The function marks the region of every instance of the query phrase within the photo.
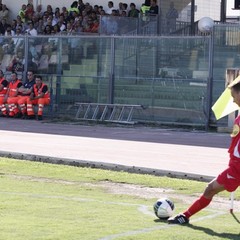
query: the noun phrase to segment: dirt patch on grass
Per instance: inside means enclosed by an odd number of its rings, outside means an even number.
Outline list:
[[[60,184],[73,185],[78,185],[90,187],[101,187],[105,191],[112,194],[128,195],[148,199],[156,199],[165,197],[182,202],[182,203],[191,205],[190,204],[194,202],[202,193],[197,193],[193,195],[186,195],[177,193],[173,189],[155,188],[132,184],[122,183],[118,183],[107,181],[96,183],[84,183],[76,181],[70,181],[58,179],[55,179],[40,177],[24,176],[14,175],[7,175],[12,177],[12,178],[28,180],[33,181],[44,182],[48,182]],[[230,199],[223,198],[218,196],[215,196],[209,207],[221,210],[226,210],[230,209]],[[234,211],[240,211],[240,201],[234,200]]]
[[[171,189],[155,188],[150,188],[148,187],[131,184],[120,183],[106,182],[101,182],[99,185],[104,188],[107,192],[115,194],[125,194],[133,196],[137,196],[143,198],[149,199],[152,198],[157,198],[155,199],[166,197],[174,200],[175,199],[185,204],[192,204],[201,194],[202,193],[191,195],[192,196],[177,193],[173,190]],[[214,208],[221,210],[226,210],[230,209],[230,199],[223,198],[221,197],[215,196],[209,207]],[[238,201],[234,201],[234,211],[240,211],[240,202]]]

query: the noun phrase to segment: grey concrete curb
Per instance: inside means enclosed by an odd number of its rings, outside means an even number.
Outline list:
[[[0,151],[0,157],[13,158],[13,159],[33,161],[48,163],[55,164],[67,165],[79,167],[85,167],[102,169],[109,170],[118,171],[122,171],[132,173],[143,174],[147,174],[157,176],[165,176],[175,178],[195,180],[207,182],[211,181],[214,177],[195,174],[186,173],[171,171],[170,171],[148,168],[133,166],[129,167],[124,165],[99,162],[80,160],[75,159],[59,158],[51,157],[40,155],[35,155],[19,153]]]

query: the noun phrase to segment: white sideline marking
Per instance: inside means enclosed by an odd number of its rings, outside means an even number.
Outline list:
[[[139,211],[144,214],[147,215],[155,216],[152,212],[148,210],[148,206],[140,204],[136,204],[119,202],[110,202],[84,198],[74,197],[58,196],[39,194],[35,194],[20,192],[14,192],[0,191],[0,194],[16,195],[25,196],[36,198],[58,199],[60,199],[70,201],[92,202],[97,202],[107,204],[117,205],[128,206],[137,206],[138,211]],[[162,229],[167,229],[171,227],[176,227],[180,225],[174,224],[166,224],[166,225],[150,227],[151,228],[145,228],[137,230],[116,234],[111,235],[98,239],[99,240],[110,240],[115,239],[121,237],[131,236],[154,231]],[[191,220],[191,224],[193,222],[198,222],[207,219],[211,219],[221,215],[226,214],[226,212],[220,211],[208,210],[214,212],[214,214],[209,215]]]
[[[117,205],[126,206],[136,206],[138,211],[146,215],[156,216],[152,213],[154,212],[149,211],[149,206],[144,205],[140,204],[136,204],[119,202],[110,202],[92,199],[83,198],[75,197],[57,196],[48,195],[40,194],[35,194],[19,192],[14,192],[0,191],[0,194],[16,195],[25,196],[36,198],[41,198],[56,199],[60,199],[69,201],[73,201],[90,202],[97,202],[105,204]]]
[[[133,231],[128,231],[128,232],[111,235],[98,239],[99,240],[112,240],[120,237],[124,237],[131,236],[139,234],[146,233],[162,229],[167,229],[171,227],[177,227],[180,225],[174,224],[167,224],[166,222],[166,225],[153,227],[151,228],[146,228]],[[226,214],[226,212],[217,212],[214,214],[203,217],[198,218],[193,220],[190,221],[192,222],[196,222],[201,221],[207,219],[211,219],[221,215]]]

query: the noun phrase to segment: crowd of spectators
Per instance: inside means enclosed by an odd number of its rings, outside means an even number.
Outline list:
[[[46,35],[62,33],[70,34],[75,33],[96,33],[98,32],[100,16],[104,16],[108,15],[126,17],[133,17],[137,18],[139,16],[140,10],[136,9],[135,3],[128,4],[120,2],[118,6],[114,6],[114,2],[110,1],[108,3],[108,8],[104,10],[103,6],[97,5],[92,6],[88,3],[83,3],[83,0],[73,1],[70,7],[62,7],[61,10],[58,6],[54,9],[50,4],[45,7],[39,4],[36,8],[30,3],[26,4],[22,4],[17,16],[12,20],[9,19],[9,8],[4,4],[0,3],[0,35],[9,35],[13,36],[16,34],[27,34],[34,36],[41,34]]]
[[[83,0],[73,1],[69,7],[65,6],[61,8],[57,7],[54,9],[50,4],[46,6],[38,5],[35,9],[32,3],[22,4],[15,19],[9,19],[9,8],[0,0],[0,35],[4,36],[15,37],[11,38],[0,39],[0,60],[1,62],[4,54],[10,54],[6,68],[7,71],[16,70],[22,71],[27,60],[29,65],[30,64],[35,72],[39,63],[40,57],[45,54],[43,48],[40,52],[39,50],[40,56],[36,51],[37,42],[30,43],[28,55],[28,59],[25,60],[24,43],[24,39],[20,37],[26,35],[30,36],[45,35],[49,36],[48,44],[44,43],[41,47],[46,48],[51,47],[51,51],[55,50],[51,45],[55,40],[52,35],[62,35],[94,34],[99,33],[100,19],[102,26],[106,25],[109,30],[106,30],[106,33],[113,34],[116,26],[114,28],[114,21],[105,18],[109,16],[124,19],[127,17],[134,19],[139,17],[139,14],[146,14],[142,9],[137,9],[135,3],[128,4],[121,2],[116,7],[112,1],[108,1],[108,6],[105,10],[101,5],[92,5],[88,3],[84,3]],[[145,4],[150,5],[150,10],[155,9],[154,15],[158,13],[158,8],[156,0],[145,0]],[[121,27],[128,26],[125,21],[120,21],[116,24]],[[1,69],[5,71],[3,61],[1,64]],[[72,47],[72,43],[67,42],[71,49]],[[51,53],[46,49],[47,54]],[[48,60],[50,60],[50,56],[48,56]]]

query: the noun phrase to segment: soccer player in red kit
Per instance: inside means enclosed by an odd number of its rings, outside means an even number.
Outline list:
[[[168,219],[168,224],[185,224],[189,223],[190,217],[195,214],[209,205],[215,195],[222,191],[227,190],[225,191],[231,192],[235,191],[240,185],[240,115],[235,120],[232,133],[231,135],[232,139],[231,144],[228,151],[230,158],[228,168],[221,173],[214,179],[210,182],[202,194],[186,211]],[[234,102],[240,107],[240,81],[232,83],[227,87],[230,88],[232,97]]]

